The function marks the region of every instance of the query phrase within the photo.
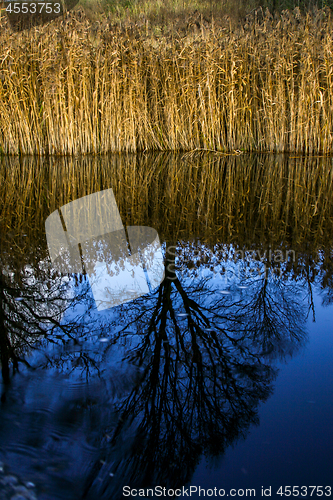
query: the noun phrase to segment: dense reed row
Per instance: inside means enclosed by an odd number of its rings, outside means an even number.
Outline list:
[[[0,162],[0,183],[2,187],[2,199],[0,217],[0,228],[3,244],[10,245],[15,241],[20,248],[22,257],[29,252],[29,241],[37,242],[41,236],[45,246],[45,219],[56,209],[73,200],[103,189],[112,188],[125,225],[151,225],[156,228],[163,239],[180,239],[198,235],[202,241],[252,244],[258,242],[262,244],[287,242],[293,247],[311,242],[312,246],[333,243],[333,202],[332,198],[333,180],[332,160],[328,158],[289,158],[284,155],[254,155],[226,156],[206,154],[192,156],[169,153],[150,153],[135,155],[131,154],[96,157],[70,158],[60,158],[4,157]]]
[[[176,32],[163,36],[149,32],[149,26],[120,31],[112,28],[106,20],[93,24],[78,13],[68,14],[67,20],[57,20],[45,26],[18,33],[11,33],[4,20],[0,35],[0,147],[3,154],[75,154],[152,150],[193,150],[199,148],[220,150],[323,152],[328,153],[332,150],[333,112],[333,45],[332,34],[333,22],[328,11],[318,11],[316,15],[301,17],[297,10],[292,14],[285,13],[277,21],[268,16],[235,29],[201,25],[186,36],[178,37]]]

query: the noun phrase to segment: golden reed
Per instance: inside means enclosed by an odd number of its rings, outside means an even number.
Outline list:
[[[13,33],[2,17],[0,37],[0,154],[64,155],[155,150],[273,151],[277,152],[330,153],[332,149],[333,119],[333,22],[328,11],[323,10],[306,16],[285,12],[276,20],[268,13],[260,22],[255,20],[237,28],[224,28],[213,23],[190,31],[184,37],[175,33],[163,36],[145,26],[132,30],[113,29],[107,19],[93,23],[78,12],[39,28]]]

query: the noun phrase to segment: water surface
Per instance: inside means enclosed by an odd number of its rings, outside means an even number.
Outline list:
[[[0,173],[2,194],[1,215],[0,350],[2,372],[0,418],[0,498],[77,499],[123,499],[124,486],[142,491],[141,497],[150,496],[146,489],[157,486],[176,489],[195,487],[223,490],[253,488],[260,497],[262,488],[272,487],[272,498],[281,498],[277,493],[279,486],[332,486],[333,438],[331,427],[333,378],[332,373],[333,231],[332,160],[324,158],[289,158],[285,156],[160,155],[154,154],[71,159],[1,158]],[[84,241],[78,245],[81,269],[71,267],[58,266],[51,258],[45,222],[52,213],[65,213],[63,206],[91,194],[112,189],[126,236],[111,234],[95,238],[90,254],[84,254]],[[160,282],[154,282],[144,266],[141,277],[148,280],[147,289],[130,300],[138,267],[128,267],[128,227],[152,227],[158,235],[162,258],[155,269],[163,267]],[[110,301],[115,282],[104,279],[107,272],[127,290],[126,300]],[[79,243],[68,239],[71,250]],[[98,296],[107,302],[98,308]]]

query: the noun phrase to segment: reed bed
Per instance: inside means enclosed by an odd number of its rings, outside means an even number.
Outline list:
[[[3,191],[0,215],[0,227],[2,244],[11,249],[14,241],[19,246],[22,259],[30,253],[29,246],[42,240],[45,248],[45,220],[52,212],[70,201],[103,189],[113,188],[124,225],[150,225],[157,229],[162,239],[176,240],[197,236],[203,241],[233,243],[251,245],[257,242],[276,245],[283,241],[294,247],[311,242],[312,245],[333,244],[333,171],[331,158],[289,158],[285,155],[259,155],[223,156],[204,153],[193,157],[171,153],[145,153],[75,158],[69,157],[60,158],[4,157],[0,162],[0,183]]]
[[[92,23],[79,12],[69,13],[66,19],[53,21],[48,25],[13,34],[2,17],[0,36],[0,152],[4,154],[58,155],[101,154],[112,152],[134,152],[150,150],[177,150],[188,151],[202,149],[226,152],[235,150],[316,153],[331,154],[333,134],[333,45],[332,34],[333,22],[329,10],[320,10],[304,17],[296,10],[274,18],[268,12],[260,21],[256,18],[237,27],[224,27],[211,23],[203,23],[181,36],[175,31],[163,36],[150,30],[148,26],[118,29],[107,19]]]

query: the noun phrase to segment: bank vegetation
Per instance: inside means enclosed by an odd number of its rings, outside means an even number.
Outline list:
[[[133,152],[149,150],[212,150],[224,153],[238,151],[300,152],[306,154],[330,154],[333,146],[333,22],[330,8],[314,9],[306,15],[297,8],[272,15],[269,10],[259,9],[235,22],[229,15],[215,19],[195,12],[177,25],[152,26],[147,18],[135,23],[114,23],[111,14],[92,20],[79,8],[47,24],[18,32],[12,30],[5,15],[1,18],[0,45],[0,153],[5,154],[64,155],[99,154],[110,152]]]

